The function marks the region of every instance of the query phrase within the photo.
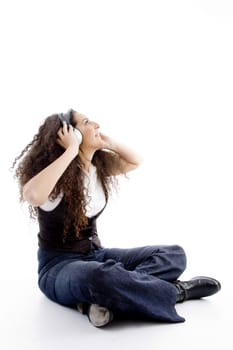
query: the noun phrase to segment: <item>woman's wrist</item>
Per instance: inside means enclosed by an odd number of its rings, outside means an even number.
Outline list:
[[[69,155],[72,159],[74,158],[78,155],[79,149],[78,147],[77,149],[77,145],[71,145],[66,149],[65,153]]]

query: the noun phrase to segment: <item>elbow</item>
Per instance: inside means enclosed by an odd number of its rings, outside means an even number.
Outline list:
[[[41,197],[37,192],[37,191],[30,189],[26,184],[23,189],[23,200],[28,202],[28,203],[34,207],[37,207],[41,205],[46,201],[44,199],[43,201]]]
[[[140,158],[141,159],[136,159],[138,160],[132,163],[129,163],[127,167],[126,172],[128,172],[136,170],[143,162],[144,161]]]
[[[139,158],[134,162],[133,166],[134,164],[134,169],[135,169],[142,165],[143,161],[144,161],[143,157],[139,156],[141,157],[137,157]]]

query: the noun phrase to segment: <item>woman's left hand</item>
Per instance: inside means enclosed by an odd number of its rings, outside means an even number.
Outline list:
[[[111,138],[106,135],[102,133],[100,133],[101,141],[102,139],[102,144],[101,148],[104,149],[114,150],[114,142]]]
[[[114,152],[119,155],[119,160],[120,164],[119,168],[114,171],[113,175],[118,175],[122,173],[126,173],[135,169],[140,165],[142,161],[142,157],[126,146],[125,145],[118,142],[104,134],[100,133],[99,133],[102,143],[101,148],[103,149],[107,149]]]

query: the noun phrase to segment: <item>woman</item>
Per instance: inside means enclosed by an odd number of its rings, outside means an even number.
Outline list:
[[[174,304],[189,299],[196,299],[209,296],[219,291],[221,287],[218,281],[209,277],[198,277],[182,282],[178,279],[186,265],[186,257],[183,249],[179,246],[150,246],[128,249],[106,248],[102,247],[97,233],[96,220],[106,206],[111,190],[116,184],[117,175],[127,173],[137,168],[141,162],[140,157],[131,150],[99,132],[99,124],[89,120],[85,115],[70,109],[66,114],[54,114],[46,119],[33,139],[16,159],[13,166],[19,161],[16,172],[20,188],[20,200],[29,202],[30,216],[38,218],[39,226],[38,238],[39,242],[38,259],[39,287],[48,298],[60,304],[73,307],[86,314],[93,325],[99,327],[106,325],[116,316],[141,317],[164,322],[181,322],[185,319],[177,314]]]

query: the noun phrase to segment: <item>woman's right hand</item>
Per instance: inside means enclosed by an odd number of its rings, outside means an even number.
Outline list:
[[[70,147],[75,148],[77,151],[78,152],[79,147],[81,143],[80,140],[75,133],[74,129],[65,122],[63,122],[63,125],[59,130],[57,134],[58,135],[57,142],[59,145],[65,149],[67,149]]]

